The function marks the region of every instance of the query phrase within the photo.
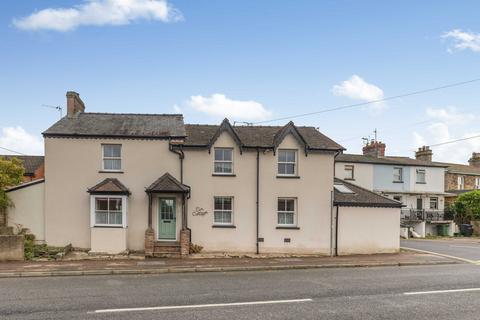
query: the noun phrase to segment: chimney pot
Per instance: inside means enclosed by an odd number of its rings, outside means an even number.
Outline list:
[[[85,106],[78,93],[73,91],[69,91],[66,93],[67,101],[67,116],[71,118],[71,117],[75,117],[78,113],[83,113],[85,110]]]
[[[379,141],[372,140],[366,144],[363,148],[362,150],[364,155],[372,156],[377,157],[383,157],[385,156],[385,152],[386,146],[383,142]]]
[[[417,151],[415,153],[415,158],[418,160],[429,162],[432,162],[433,153],[429,146],[421,146],[423,147],[419,147]]]

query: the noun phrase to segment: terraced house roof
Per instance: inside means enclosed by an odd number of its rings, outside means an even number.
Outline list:
[[[16,158],[22,161],[25,169],[24,175],[29,176],[30,176],[34,175],[36,170],[44,163],[44,156],[40,156],[20,155],[0,155],[0,158],[3,158],[9,160],[13,158]]]
[[[366,155],[354,154],[341,154],[336,157],[336,162],[344,162],[361,163],[374,164],[397,165],[401,166],[404,165],[414,166],[431,167],[447,167],[447,165],[440,163],[425,161],[414,159],[407,157],[392,156],[378,157]]]

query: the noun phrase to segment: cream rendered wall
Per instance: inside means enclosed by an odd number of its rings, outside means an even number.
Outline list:
[[[128,228],[127,245],[130,250],[144,250],[144,236],[147,225],[148,198],[144,189],[167,171],[179,180],[180,166],[178,156],[168,150],[168,140],[111,139],[83,139],[45,138],[45,169],[46,175],[45,194],[46,242],[50,245],[65,245],[69,243],[76,247],[90,248],[90,195],[86,192],[88,188],[107,178],[118,178],[132,193],[128,200]],[[122,165],[123,173],[102,173],[102,152],[101,147],[102,143],[122,144]]]
[[[45,241],[45,235],[44,197],[45,189],[45,184],[42,182],[8,192],[8,197],[14,202],[14,207],[8,208],[7,213],[9,226],[20,226],[24,228],[28,228],[35,236],[37,241]]]
[[[123,252],[127,249],[128,229],[124,228],[108,228],[92,227],[91,230],[91,251],[97,253],[118,254]]]
[[[335,177],[341,179],[345,179],[345,171],[344,169],[345,165],[354,165],[354,180],[348,181],[353,183],[369,190],[373,190],[373,164],[355,163],[339,162],[335,162]]]
[[[390,253],[399,252],[400,244],[400,208],[378,208],[356,207],[339,207],[339,215],[338,222],[339,226],[338,233],[338,255],[359,254]]]
[[[330,254],[330,242],[331,192],[333,188],[333,154],[310,153],[306,158],[303,149],[292,136],[288,135],[278,148],[298,149],[298,178],[277,178],[277,156],[272,152],[260,153],[260,228],[259,237],[265,239],[260,244],[260,253],[276,253],[280,252]],[[214,151],[209,154],[207,150],[186,151],[185,159],[184,182],[192,187],[192,194],[188,204],[188,224],[192,231],[192,242],[203,246],[206,252],[224,251],[237,252],[255,252],[256,236],[256,151],[244,151],[241,155],[238,147],[228,133],[224,131],[215,143],[213,147],[234,147],[234,177],[213,176]],[[213,206],[214,196],[234,196],[234,228],[213,228]],[[297,224],[300,229],[296,230],[277,229],[277,197],[297,197]],[[192,215],[197,207],[208,211],[206,215]],[[291,238],[291,243],[285,243],[284,238]]]

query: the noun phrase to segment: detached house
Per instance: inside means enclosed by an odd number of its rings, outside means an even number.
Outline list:
[[[395,252],[399,249],[398,237],[400,203],[381,197],[369,197],[372,193],[363,189],[348,188],[339,179],[334,185],[334,158],[344,148],[312,127],[298,127],[291,122],[283,126],[232,126],[226,118],[220,125],[184,124],[182,114],[130,114],[86,113],[84,104],[76,92],[67,92],[67,115],[44,132],[45,144],[44,231],[46,244],[62,246],[71,243],[74,247],[87,248],[94,252],[118,253],[127,250],[144,252],[148,256],[162,256],[172,254],[188,255],[191,243],[202,246],[204,252],[289,253],[315,254]],[[359,233],[365,234],[365,228],[351,229],[356,223],[346,224],[352,219],[358,222],[372,214],[385,215],[385,228],[393,231],[387,234],[366,234],[363,241],[354,241]],[[336,225],[338,215],[344,220]],[[368,217],[363,223],[369,225]],[[358,208],[371,208],[365,211]]]

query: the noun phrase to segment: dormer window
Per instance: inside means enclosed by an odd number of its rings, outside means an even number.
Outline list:
[[[105,171],[121,171],[122,169],[121,156],[121,145],[119,144],[103,144],[102,146],[103,162],[103,168],[101,168]]]
[[[278,150],[278,175],[285,176],[295,176],[297,173],[297,151],[295,150]]]
[[[215,148],[214,151],[214,173],[217,174],[225,174],[229,175],[233,174],[233,149],[231,148]]]

